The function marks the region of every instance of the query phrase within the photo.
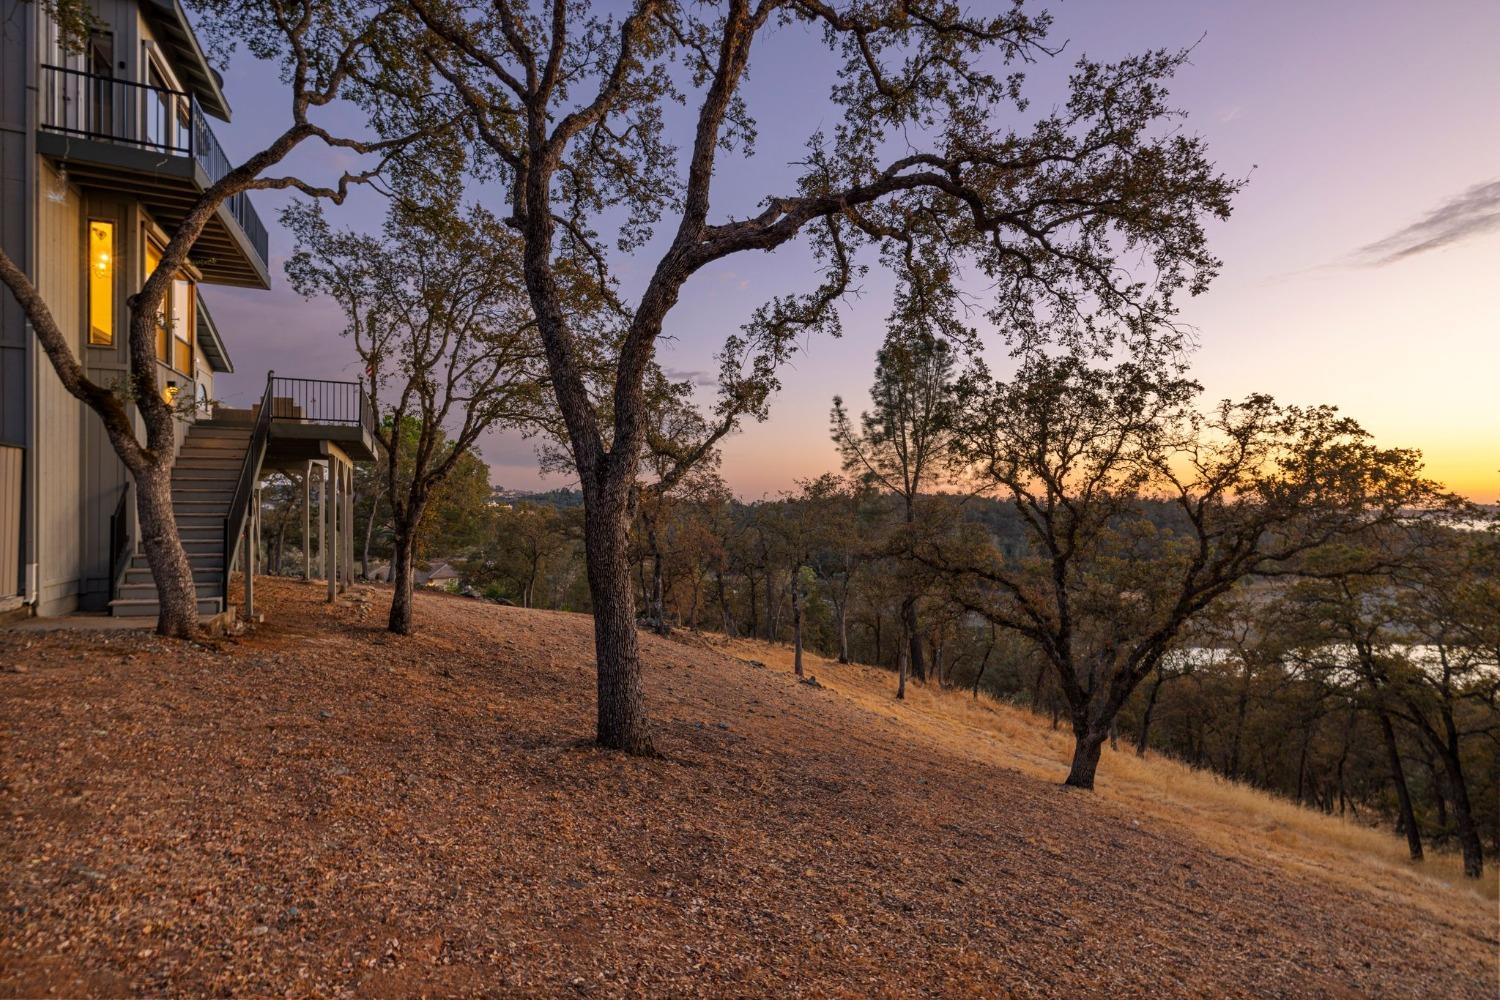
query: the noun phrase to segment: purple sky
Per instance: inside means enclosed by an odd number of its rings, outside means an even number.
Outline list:
[[[1433,474],[1478,500],[1500,500],[1500,60],[1500,3],[1488,0],[1417,5],[1391,2],[1258,3],[1070,2],[1057,4],[1053,41],[1068,40],[1064,56],[1030,71],[1032,101],[1045,108],[1061,98],[1064,74],[1079,54],[1108,59],[1153,47],[1197,46],[1173,93],[1225,173],[1251,177],[1230,222],[1212,228],[1212,245],[1225,264],[1218,282],[1183,311],[1202,339],[1194,370],[1212,399],[1266,390],[1289,402],[1338,404],[1387,443],[1423,448]],[[814,341],[785,374],[768,423],[750,426],[726,445],[723,472],[732,487],[747,498],[771,494],[838,465],[826,431],[832,395],[863,404],[889,301],[890,282],[872,270],[859,299],[846,308],[844,339]],[[359,367],[331,303],[302,301],[290,291],[280,268],[291,242],[273,221],[285,198],[261,193],[254,202],[271,229],[273,288],[269,293],[218,288],[206,292],[238,368],[219,393],[233,403],[258,393],[268,367],[284,375],[352,379]],[[724,163],[716,179],[717,214],[744,213],[766,194],[790,188],[787,162],[799,156],[809,132],[834,122],[820,95],[828,85],[817,47],[797,36],[772,36],[761,43],[746,93],[761,130],[756,158]],[[797,246],[724,262],[694,277],[670,319],[660,353],[664,366],[677,373],[706,372],[721,341],[772,293],[810,288],[807,252]],[[246,155],[284,126],[282,92],[267,69],[242,56],[225,75],[235,121],[216,130],[230,154]],[[481,448],[497,484],[515,487],[566,484],[539,477],[531,445],[514,434],[493,434]],[[379,220],[380,199],[367,194],[332,212],[340,224],[369,225]],[[296,163],[319,179],[335,177],[343,155],[310,151]],[[649,249],[617,268],[628,292],[655,262]]]

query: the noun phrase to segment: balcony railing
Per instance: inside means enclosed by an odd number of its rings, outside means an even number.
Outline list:
[[[40,126],[50,131],[90,140],[127,145],[168,155],[192,158],[201,166],[211,184],[221,179],[232,167],[195,97],[184,92],[52,65],[42,65]],[[227,198],[226,206],[264,263],[270,259],[268,233],[245,192]]]
[[[362,382],[272,377],[270,395],[273,421],[305,424],[357,426],[373,436],[374,418]]]

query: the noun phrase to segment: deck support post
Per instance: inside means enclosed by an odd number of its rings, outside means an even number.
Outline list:
[[[244,533],[244,550],[242,560],[244,595],[244,613],[247,620],[254,617],[254,584],[256,553],[258,545],[257,528],[259,509],[259,490],[253,488],[251,494],[251,511],[245,522]]]
[[[311,498],[311,478],[313,463],[309,461],[304,466],[302,498],[302,522],[303,576],[304,582],[310,581],[312,577],[311,510],[310,504]]]
[[[339,527],[338,506],[338,479],[337,460],[331,458],[328,463],[325,484],[324,504],[326,515],[326,536],[329,548],[325,551],[325,564],[327,576],[327,601],[331,603],[336,601],[338,590],[338,582],[339,570],[338,566],[339,552],[338,531]]]
[[[343,569],[343,577],[345,590],[350,586],[354,578],[354,545],[355,541],[354,524],[354,467],[352,462],[345,462],[344,467],[345,482],[343,515],[345,534]]]
[[[314,463],[313,467],[317,475],[318,511],[317,523],[318,531],[318,575],[326,580],[328,571],[326,533],[328,485],[325,477],[326,467],[321,463]]]

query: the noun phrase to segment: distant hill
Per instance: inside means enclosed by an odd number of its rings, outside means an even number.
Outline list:
[[[565,489],[556,489],[545,491],[531,491],[512,489],[494,485],[491,489],[490,502],[494,504],[513,504],[523,502],[551,506],[561,510],[582,506],[583,498],[581,491]]]

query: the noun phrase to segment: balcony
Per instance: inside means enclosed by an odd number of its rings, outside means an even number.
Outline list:
[[[283,468],[326,457],[328,444],[337,445],[352,461],[374,461],[379,447],[374,436],[374,415],[361,382],[276,377],[272,372],[268,377],[265,400],[269,400],[269,440],[266,459],[267,467]],[[257,415],[264,401],[253,409]]]
[[[46,64],[41,67],[38,151],[64,165],[73,181],[137,197],[163,228],[170,231],[181,221],[198,196],[232,168],[195,96],[183,92]],[[190,258],[208,283],[269,288],[268,235],[246,192],[229,197],[205,228]]]

